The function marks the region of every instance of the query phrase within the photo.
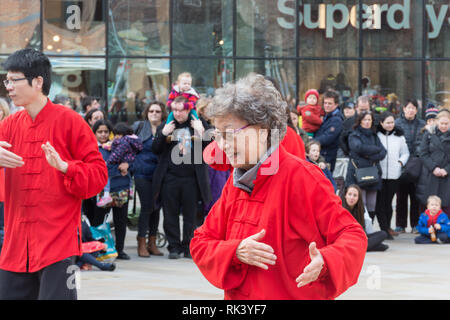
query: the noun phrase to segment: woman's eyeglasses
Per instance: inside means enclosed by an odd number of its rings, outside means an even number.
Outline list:
[[[231,141],[235,138],[237,134],[243,130],[251,125],[252,124],[248,124],[238,129],[228,129],[224,132],[221,132],[217,130],[214,131],[212,138],[217,141],[221,141],[223,140],[227,141]]]
[[[159,110],[149,110],[148,113],[161,113],[161,111]]]

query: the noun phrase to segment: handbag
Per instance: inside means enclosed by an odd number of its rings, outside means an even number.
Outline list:
[[[407,182],[416,183],[419,179],[421,173],[422,167],[422,162],[420,158],[413,156],[411,156],[408,160],[406,164],[403,166],[400,178],[399,179],[404,182]]]
[[[98,226],[94,227],[95,226],[90,226],[90,231],[91,229],[92,236],[95,240],[99,240],[103,238],[105,242],[103,243],[107,245],[106,250],[100,251],[96,257],[97,260],[101,261],[105,261],[114,260],[118,255],[115,245],[114,239],[112,235],[110,225],[107,221],[111,213],[108,213],[105,217],[103,223]]]
[[[352,163],[355,168],[355,176],[357,185],[361,187],[369,187],[374,185],[378,183],[380,179],[378,169],[375,165],[368,167],[362,168],[358,168],[352,159]]]

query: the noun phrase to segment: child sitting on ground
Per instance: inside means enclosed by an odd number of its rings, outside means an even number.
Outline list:
[[[427,209],[419,218],[417,229],[419,232],[421,234],[414,239],[416,244],[444,243],[450,243],[449,235],[450,231],[450,221],[446,213],[443,212],[441,208],[441,199],[437,196],[432,195],[428,197],[427,202]]]
[[[107,166],[118,165],[125,162],[130,165],[134,160],[138,152],[140,152],[143,148],[143,144],[140,138],[134,134],[133,129],[125,123],[119,122],[115,126],[113,130],[114,136],[114,140],[101,146],[107,150],[111,150],[111,153],[107,160]],[[110,178],[109,176],[107,185],[105,186],[103,195],[97,203],[97,207],[104,207],[113,201],[110,192]]]
[[[176,97],[180,96],[184,96],[187,100],[185,108],[190,110],[189,119],[191,118],[191,115],[195,117],[195,119],[199,119],[198,115],[195,109],[195,105],[198,99],[199,99],[199,95],[192,86],[192,78],[191,74],[187,72],[183,72],[178,76],[176,84],[173,86],[172,90],[169,95],[168,99],[167,106],[170,110],[172,103]],[[174,120],[173,112],[170,112],[168,117],[166,123],[167,124]]]
[[[296,107],[302,118],[302,129],[306,131],[310,137],[314,137],[314,133],[319,129],[323,121],[323,117],[325,113],[321,106],[319,104],[319,93],[316,89],[311,89],[306,92],[305,96],[305,100],[307,105],[300,107],[301,106]]]

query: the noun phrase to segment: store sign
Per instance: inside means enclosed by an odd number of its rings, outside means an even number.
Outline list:
[[[334,30],[345,29],[349,23],[355,28],[359,28],[359,5],[355,5],[350,8],[343,4],[337,3],[335,4],[318,4],[318,21],[312,21],[312,4],[304,4],[299,7],[304,10],[298,13],[299,26],[303,25],[309,29],[315,29],[319,28],[325,30],[326,38],[333,38]],[[410,29],[411,5],[411,0],[403,0],[403,4],[399,3],[393,4],[374,4],[372,5],[362,4],[362,29],[381,29],[382,24],[381,14],[386,11],[387,24],[394,30]],[[450,5],[441,5],[439,12],[437,12],[432,4],[426,4],[426,13],[431,24],[431,26],[428,36],[431,40],[438,37],[445,22],[450,24],[450,18],[445,21]],[[283,16],[277,18],[277,22],[283,28],[292,30],[295,26],[295,0],[278,0],[278,8],[279,12],[286,16],[291,16],[288,18]],[[340,18],[336,19],[335,14],[340,12]]]

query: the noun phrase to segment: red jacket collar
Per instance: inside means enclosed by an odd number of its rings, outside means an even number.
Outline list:
[[[431,215],[430,211],[427,209],[425,212],[426,214],[429,218],[428,223],[428,227],[437,223],[437,220],[439,216],[442,212],[442,210],[440,210],[437,214],[433,216],[434,215]]]

